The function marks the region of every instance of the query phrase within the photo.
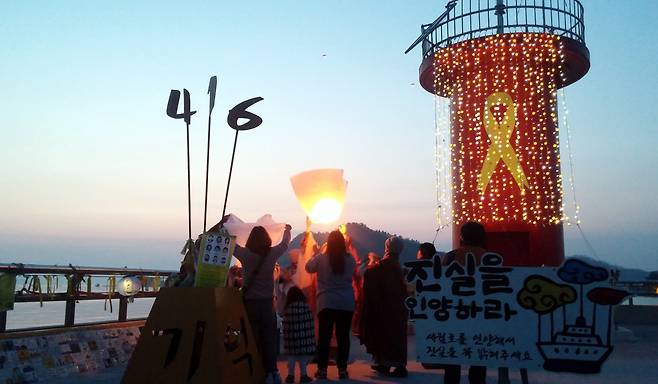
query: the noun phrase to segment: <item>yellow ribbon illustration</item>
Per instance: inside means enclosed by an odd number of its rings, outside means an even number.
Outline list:
[[[486,131],[491,141],[491,143],[481,169],[478,181],[478,189],[481,194],[484,194],[499,160],[502,160],[507,166],[522,192],[529,184],[516,154],[509,141],[513,133],[516,122],[516,107],[510,95],[504,92],[497,92],[490,95],[486,100],[483,113],[483,120]],[[504,105],[506,109],[502,120],[499,125],[491,109],[498,105]]]

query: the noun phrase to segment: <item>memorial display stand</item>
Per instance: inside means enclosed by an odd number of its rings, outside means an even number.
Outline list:
[[[168,383],[261,383],[265,378],[260,358],[243,303],[241,293],[234,288],[164,288],[158,294],[122,380],[123,384]]]

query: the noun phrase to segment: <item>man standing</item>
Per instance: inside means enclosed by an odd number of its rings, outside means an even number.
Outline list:
[[[404,303],[407,293],[399,258],[404,246],[402,238],[393,236],[386,240],[384,258],[375,266],[365,271],[363,279],[363,295],[359,336],[362,343],[373,357],[375,365],[371,366],[377,372],[394,377],[407,377],[408,373],[406,368],[407,358],[407,325],[408,311]],[[391,366],[395,369],[390,372]]]
[[[485,249],[486,243],[486,233],[484,228],[480,223],[474,222],[467,222],[461,227],[460,236],[460,247],[451,251],[444,256],[442,265],[448,265],[455,261],[461,265],[465,265],[466,254],[472,254],[475,258],[476,262],[479,266],[482,257],[486,251]],[[486,367],[480,366],[471,366],[469,369],[469,384],[486,384]],[[445,369],[444,384],[459,384],[461,375],[461,366],[457,365],[446,365]]]

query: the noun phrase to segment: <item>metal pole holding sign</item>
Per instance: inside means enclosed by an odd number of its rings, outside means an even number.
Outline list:
[[[237,105],[229,111],[227,118],[227,122],[230,127],[235,130],[235,135],[229,172],[222,214],[221,218],[225,217],[228,198],[232,174],[237,143],[238,135],[240,131],[249,130],[256,128],[262,123],[262,118],[254,113],[247,111],[247,109],[254,104],[263,100],[263,97],[255,97],[242,102]],[[247,119],[248,121],[243,124],[238,124],[238,119]]]
[[[183,89],[184,97],[184,108],[183,113],[178,114],[178,108],[180,97],[180,91],[176,90],[171,90],[167,107],[167,115],[172,118],[177,119],[184,119],[187,131],[187,139],[186,143],[187,151],[187,181],[188,203],[188,243],[191,242],[191,235],[192,231],[191,226],[191,192],[190,169],[190,156],[189,133],[189,128],[191,121],[191,116],[197,112],[195,111],[191,111],[190,100],[190,95],[187,89]]]
[[[211,76],[208,88],[209,100],[208,124],[207,141],[207,152],[206,165],[205,186],[204,209],[203,228],[203,232],[206,233],[207,215],[208,189],[209,161],[210,148],[211,126],[211,115],[214,107],[215,101],[216,92],[217,84],[217,76]]]

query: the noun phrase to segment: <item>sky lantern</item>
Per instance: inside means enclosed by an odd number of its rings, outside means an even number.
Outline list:
[[[296,196],[302,208],[311,222],[319,224],[328,224],[336,221],[340,218],[344,204],[347,185],[347,181],[343,178],[343,169],[318,169],[314,170],[305,171],[291,177],[291,183]]]

